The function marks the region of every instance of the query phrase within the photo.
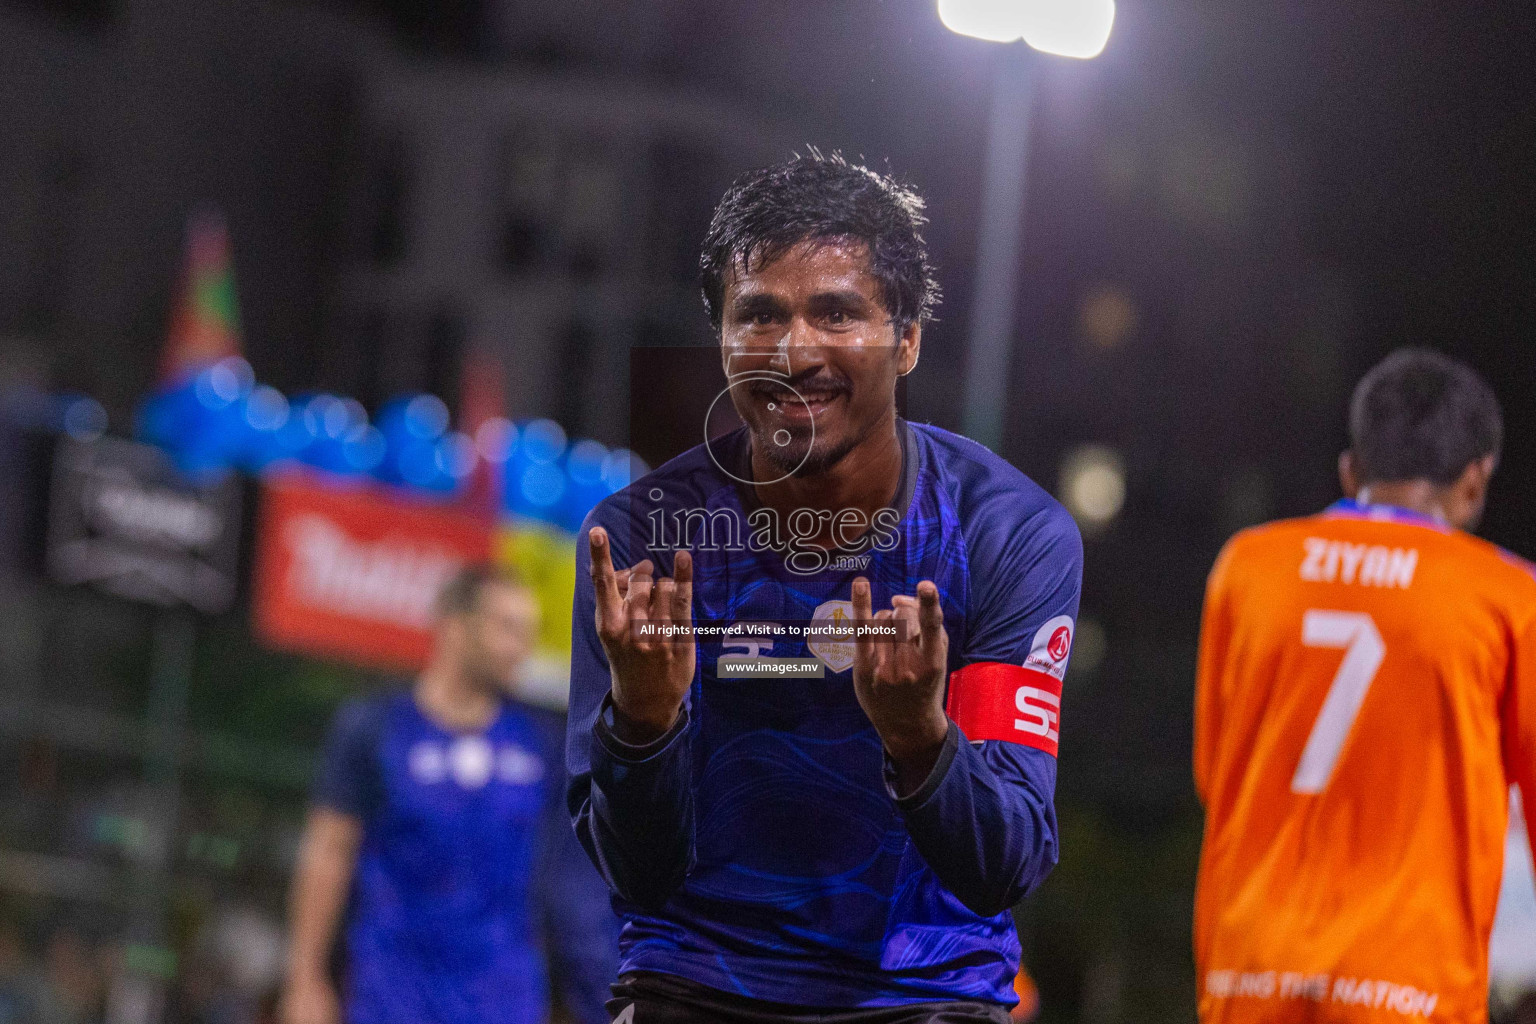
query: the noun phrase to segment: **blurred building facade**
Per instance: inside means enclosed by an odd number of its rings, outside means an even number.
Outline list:
[[[337,283],[323,377],[351,381],[365,403],[416,386],[452,395],[457,352],[467,347],[493,354],[508,371],[509,402],[514,416],[550,416],[568,428],[618,442],[628,431],[628,352],[635,346],[709,344],[697,286],[697,250],[714,203],[736,172],[773,160],[793,145],[787,130],[728,104],[613,77],[596,78],[467,68],[396,70],[374,75],[365,85],[359,115],[360,145],[342,233],[347,254]]]

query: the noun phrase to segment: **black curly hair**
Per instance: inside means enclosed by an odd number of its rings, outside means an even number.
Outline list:
[[[1471,462],[1499,452],[1504,431],[1499,403],[1489,384],[1468,365],[1426,348],[1405,348],[1392,353],[1367,373],[1355,390],[1350,411],[1351,447],[1362,482],[1395,482],[1422,478],[1441,485],[1453,484]]]
[[[702,294],[713,327],[720,330],[725,278],[732,268],[767,265],[804,240],[857,239],[868,247],[872,272],[880,284],[883,302],[898,333],[913,323],[927,322],[939,300],[939,290],[919,226],[926,222],[923,199],[910,185],[847,160],[839,151],[825,155],[813,148],[786,161],[743,174],[733,182],[716,208],[702,248],[700,261]]]

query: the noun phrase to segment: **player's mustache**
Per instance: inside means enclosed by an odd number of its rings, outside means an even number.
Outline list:
[[[756,396],[764,398],[787,398],[796,394],[834,397],[851,393],[852,389],[851,380],[818,368],[781,381],[773,380],[756,380],[751,385],[751,391]]]

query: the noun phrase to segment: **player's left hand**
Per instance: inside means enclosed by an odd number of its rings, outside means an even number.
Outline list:
[[[862,626],[883,621],[904,622],[904,638],[893,641],[875,640],[862,629],[856,639],[853,681],[858,701],[874,726],[900,775],[903,794],[915,790],[931,771],[947,733],[948,721],[943,705],[948,643],[936,584],[925,580],[917,586],[917,596],[899,595],[892,598],[892,607],[873,614],[870,583],[862,576],[853,582],[852,599],[855,623]]]

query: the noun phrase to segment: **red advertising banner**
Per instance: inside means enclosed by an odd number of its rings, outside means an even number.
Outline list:
[[[421,667],[429,654],[434,601],[441,587],[462,565],[490,558],[490,527],[452,508],[425,504],[375,488],[339,489],[296,471],[265,483],[256,542],[253,617],[256,635],[274,647],[381,668],[412,669]]]

